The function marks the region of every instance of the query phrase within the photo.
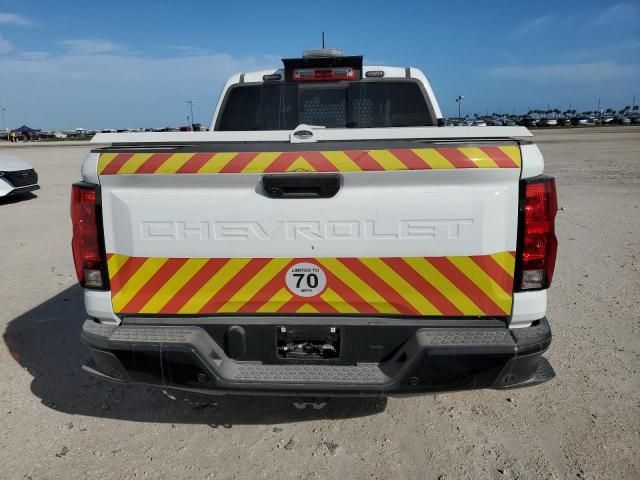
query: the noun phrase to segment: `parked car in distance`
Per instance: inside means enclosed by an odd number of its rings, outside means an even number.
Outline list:
[[[487,123],[483,120],[476,120],[472,122],[472,126],[481,127],[486,127],[487,125]]]
[[[600,119],[601,124],[610,124],[614,123],[614,117],[612,116],[605,116]]]
[[[446,125],[449,126],[465,126],[464,119],[453,117],[455,118],[451,118],[447,119]]]
[[[510,119],[503,121],[503,126],[517,126],[517,124],[514,120]]]
[[[532,117],[527,116],[520,118],[519,124],[520,126],[529,127],[535,127],[536,125],[536,119]]]
[[[589,124],[587,117],[574,117],[570,120],[573,125],[580,126],[585,126]]]
[[[555,126],[559,125],[557,119],[551,118],[542,118],[537,122],[537,126],[546,127]]]
[[[631,120],[627,117],[621,116],[615,119],[615,123],[621,125],[627,125],[631,124]]]
[[[491,119],[485,122],[489,126],[503,126],[503,123],[500,121],[496,119]]]
[[[563,126],[570,126],[572,123],[570,118],[562,117],[558,119],[558,125]]]
[[[38,175],[32,166],[27,162],[16,157],[5,155],[0,155],[0,197],[23,194],[40,188],[38,184]]]

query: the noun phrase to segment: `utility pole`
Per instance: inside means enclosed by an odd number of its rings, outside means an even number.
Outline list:
[[[6,108],[2,105],[0,105],[0,111],[2,115],[3,127],[3,132],[5,132],[7,136],[7,139],[9,139],[9,132],[7,131],[5,115]]]
[[[458,104],[458,118],[461,118],[461,106],[463,99],[464,101],[464,96],[460,95],[455,98],[455,99]]]
[[[326,32],[322,31],[322,48],[324,51],[325,47],[325,33]]]
[[[187,100],[187,102],[186,102],[190,109],[191,117],[191,129],[193,130],[194,119],[193,110],[194,101],[192,100]]]

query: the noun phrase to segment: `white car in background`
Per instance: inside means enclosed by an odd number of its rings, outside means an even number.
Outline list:
[[[37,173],[31,165],[23,160],[12,156],[4,155],[0,155],[0,198],[12,195],[17,195],[39,189]]]

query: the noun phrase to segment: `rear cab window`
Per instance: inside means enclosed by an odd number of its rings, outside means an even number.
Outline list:
[[[227,92],[214,130],[223,131],[276,130],[290,130],[301,124],[317,125],[329,128],[379,128],[392,127],[435,126],[436,122],[419,82],[412,80],[360,80],[352,81],[305,83],[288,81],[254,84],[241,84],[233,87]]]

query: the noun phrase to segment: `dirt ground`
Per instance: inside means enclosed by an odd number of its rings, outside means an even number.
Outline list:
[[[78,336],[84,316],[80,289],[76,285],[70,250],[69,185],[79,178],[80,163],[89,148],[85,146],[0,147],[0,152],[21,156],[34,165],[40,174],[42,189],[26,200],[0,201],[0,328],[4,334],[0,349],[0,479],[243,479],[334,478],[357,479],[536,479],[541,478],[640,479],[640,129],[629,127],[535,132],[547,160],[547,172],[557,177],[561,209],[558,215],[559,257],[550,297],[549,316],[555,338],[548,354],[558,378],[542,386],[512,391],[478,391],[389,400],[334,399],[323,411],[296,411],[286,398],[214,397],[175,401],[157,389],[137,386],[120,386],[97,381],[79,370],[85,355]]]

